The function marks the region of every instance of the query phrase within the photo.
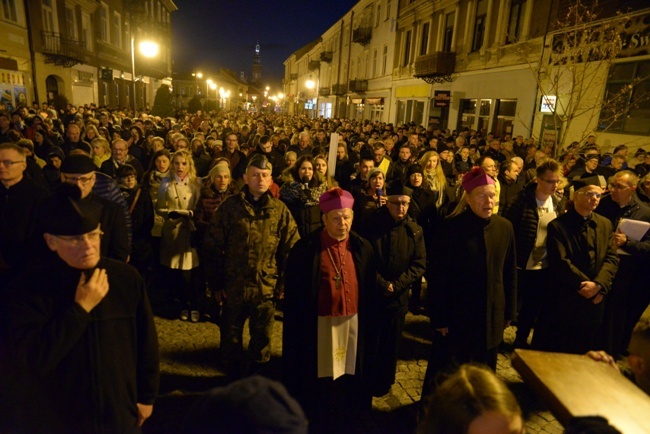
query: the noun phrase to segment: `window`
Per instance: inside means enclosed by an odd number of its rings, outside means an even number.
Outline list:
[[[76,20],[74,9],[70,7],[66,7],[65,9],[66,29],[68,37],[74,40],[78,39]]]
[[[516,111],[517,99],[498,99],[496,102],[496,107],[495,112],[496,118],[495,120],[496,124],[493,130],[499,137],[504,137],[508,134],[512,134]]]
[[[421,35],[420,55],[424,55],[427,54],[428,48],[429,32],[430,24],[431,23],[427,22],[423,24]]]
[[[180,89],[180,92],[182,96],[185,96],[186,94],[186,89],[183,85]]]
[[[376,48],[375,48],[373,52],[372,72],[372,78],[373,78],[377,76],[377,68],[378,52]]]
[[[510,11],[510,16],[508,26],[508,31],[506,39],[507,44],[514,43],[520,40],[523,26],[523,20],[526,3],[526,0],[512,0]]]
[[[47,32],[55,32],[55,22],[56,24],[55,15],[55,9],[53,4],[53,0],[42,0],[42,7],[43,29]]]
[[[447,52],[452,52],[453,35],[455,18],[455,11],[446,15],[445,20],[445,25],[443,39],[443,46],[442,51]]]
[[[2,0],[2,17],[6,20],[14,22],[18,22],[18,19],[16,7],[15,0]]]
[[[387,0],[386,2],[385,19],[386,20],[388,20],[390,18],[391,0]]]
[[[82,11],[82,20],[81,24],[82,32],[82,40],[85,44],[85,49],[92,52],[92,39],[91,24],[90,15]]]
[[[109,42],[109,34],[108,11],[108,6],[102,2],[100,10],[100,40],[105,42]]]
[[[111,32],[111,43],[117,47],[121,47],[122,45],[121,41],[122,37],[121,22],[121,16],[118,12],[114,12],[113,16]]]
[[[474,25],[474,35],[472,43],[472,51],[477,51],[481,49],[483,45],[484,41],[485,33],[485,27],[487,20],[487,0],[479,0],[476,7],[476,15]]]
[[[650,96],[650,81],[643,79],[650,76],[650,61],[623,63],[614,65],[610,71],[599,119],[598,130],[616,132],[650,135]]]
[[[381,19],[381,6],[379,3],[377,6],[377,10],[375,23],[375,27],[378,27],[380,23]]]
[[[465,128],[472,129],[476,128],[474,126],[476,117],[476,113],[477,99],[463,99],[460,101],[459,120],[457,130],[462,130]]]
[[[408,65],[410,61],[411,39],[411,30],[408,30],[405,34],[404,40],[404,44],[403,61],[402,66],[406,66]]]
[[[386,75],[387,69],[388,48],[388,46],[386,45],[384,45],[383,49],[382,58],[382,75]]]

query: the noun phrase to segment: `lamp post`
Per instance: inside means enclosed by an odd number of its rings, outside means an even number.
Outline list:
[[[315,81],[311,78],[311,74],[310,77],[305,83],[305,85],[310,92],[310,97],[311,95],[311,91],[313,91],[315,89],[316,85]],[[314,109],[309,110],[313,112]],[[312,113],[312,117],[315,117],[313,115]]]
[[[217,91],[217,85],[216,83],[211,81],[209,84],[210,88],[211,89],[215,91],[215,112],[217,108],[216,106],[217,98],[217,94],[216,89]]]
[[[131,36],[131,63],[132,85],[133,100],[132,104],[134,115],[135,117],[137,112],[137,94],[136,81],[135,58],[135,35],[132,31]],[[157,43],[150,41],[142,41],[139,45],[139,49],[141,54],[147,58],[151,58],[155,57],[158,53],[159,49],[159,45]]]

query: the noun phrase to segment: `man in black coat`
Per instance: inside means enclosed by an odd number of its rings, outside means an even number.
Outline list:
[[[371,408],[372,364],[375,323],[376,276],[372,248],[366,240],[350,231],[353,217],[352,210],[354,200],[349,192],[336,188],[324,193],[320,198],[324,227],[297,242],[292,249],[287,262],[285,282],[285,302],[283,338],[283,359],[284,381],[291,394],[300,402],[309,417],[318,424],[343,423],[356,419],[360,412],[369,412]],[[340,347],[332,348],[332,339],[340,342]]]
[[[24,175],[27,157],[24,149],[14,144],[6,143],[0,145],[0,292],[12,278],[30,265],[33,248],[35,244],[35,230],[37,211],[41,201],[47,196],[47,192],[41,188],[29,177]]]
[[[536,177],[534,181],[528,184],[524,190],[519,193],[504,211],[503,216],[512,223],[516,238],[516,244],[518,281],[518,291],[517,296],[518,304],[517,333],[514,345],[519,348],[527,346],[529,335],[534,326],[547,294],[550,281],[546,246],[547,225],[560,214],[562,209],[555,194],[559,185],[560,173],[560,165],[554,160],[548,160],[536,167]],[[502,190],[505,184],[501,184]]]
[[[94,202],[81,200],[80,189],[73,185],[62,184],[54,196],[43,202],[44,240],[51,252],[49,256],[15,281],[2,305],[3,356],[2,371],[3,392],[14,391],[7,406],[2,406],[0,418],[8,432],[53,433],[96,433],[100,432],[139,433],[143,422],[151,415],[159,381],[159,363],[157,337],[152,314],[142,278],[132,266],[100,256],[102,229],[100,224],[101,206]]]
[[[431,323],[435,331],[422,396],[427,394],[437,373],[448,370],[456,364],[475,362],[486,364],[495,370],[498,346],[502,342],[504,330],[516,316],[516,269],[515,240],[512,223],[492,212],[497,199],[494,180],[479,167],[475,167],[463,177],[462,184],[465,193],[462,199],[468,205],[464,208],[457,207],[458,214],[452,214],[441,226],[436,237],[438,241],[435,252],[426,273],[429,291]]]
[[[382,396],[388,393],[395,380],[399,342],[408,310],[409,290],[413,284],[420,282],[426,268],[426,252],[422,228],[407,215],[411,200],[412,190],[396,180],[387,190],[387,205],[378,209],[369,219],[361,233],[373,247],[377,269],[377,289],[380,294],[378,309],[377,340],[377,354],[375,358],[375,367],[377,371],[373,392],[374,396]]]
[[[610,221],[594,212],[600,201],[603,180],[601,176],[573,179],[574,193],[574,207],[570,210],[550,223],[548,228],[547,243],[549,270],[552,280],[549,293],[549,305],[541,312],[532,342],[533,348],[545,351],[563,352],[581,354],[593,349],[602,348],[598,336],[603,320],[606,297],[610,290],[618,267],[619,260],[612,244],[612,226]]]
[[[71,155],[64,160],[61,166],[61,181],[65,183],[76,184],[82,192],[81,200],[96,202],[102,206],[101,219],[103,235],[101,244],[102,256],[122,261],[127,261],[130,252],[129,229],[124,212],[120,205],[93,193],[93,188],[96,182],[95,166],[91,158],[84,155]]]
[[[638,178],[632,170],[624,170],[617,173],[611,178],[609,186],[610,194],[602,198],[595,212],[609,219],[615,231],[613,239],[615,245],[619,250],[619,268],[612,285],[612,290],[605,306],[605,318],[603,330],[604,350],[612,354],[617,355],[625,353],[633,329],[650,301],[650,273],[647,266],[650,258],[650,230],[639,241],[629,237],[619,227],[621,220],[626,219],[650,223],[650,208],[636,197]]]

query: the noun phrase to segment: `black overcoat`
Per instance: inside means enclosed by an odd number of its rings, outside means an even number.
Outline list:
[[[298,400],[308,413],[319,404],[313,393],[316,389],[317,373],[317,344],[318,296],[321,277],[320,273],[321,247],[320,238],[322,229],[314,232],[296,243],[289,254],[285,274],[285,306],[283,322],[283,363],[284,381],[291,394]],[[371,358],[374,350],[372,346],[376,307],[375,271],[372,248],[366,240],[352,232],[350,239],[359,288],[359,301],[358,305],[359,327],[356,371],[354,377],[359,393],[359,399],[366,400],[370,405],[371,391]]]

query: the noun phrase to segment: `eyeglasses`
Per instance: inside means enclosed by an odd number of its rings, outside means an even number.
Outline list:
[[[402,206],[406,207],[410,205],[410,201],[398,200],[388,200],[388,204],[389,203],[396,206]]]
[[[586,196],[590,199],[596,198],[594,199],[600,199],[602,195],[601,193],[591,192],[577,192],[577,194],[585,195]]]
[[[63,176],[66,182],[75,183],[81,183],[82,185],[86,185],[94,179],[94,175],[88,176],[75,177],[69,176],[64,174]]]
[[[104,234],[102,230],[88,233],[82,235],[74,236],[70,236],[52,235],[55,237],[67,243],[72,247],[76,247],[82,243],[86,240],[90,242],[96,242],[100,240]]]
[[[4,165],[6,167],[11,167],[15,164],[24,163],[27,161],[25,160],[20,160],[16,161],[8,160],[0,160],[0,164]]]
[[[560,180],[549,180],[541,178],[538,178],[541,180],[546,183],[550,185],[558,185],[560,182]]]
[[[608,187],[611,190],[624,190],[630,188],[630,186],[619,184],[609,184]]]

